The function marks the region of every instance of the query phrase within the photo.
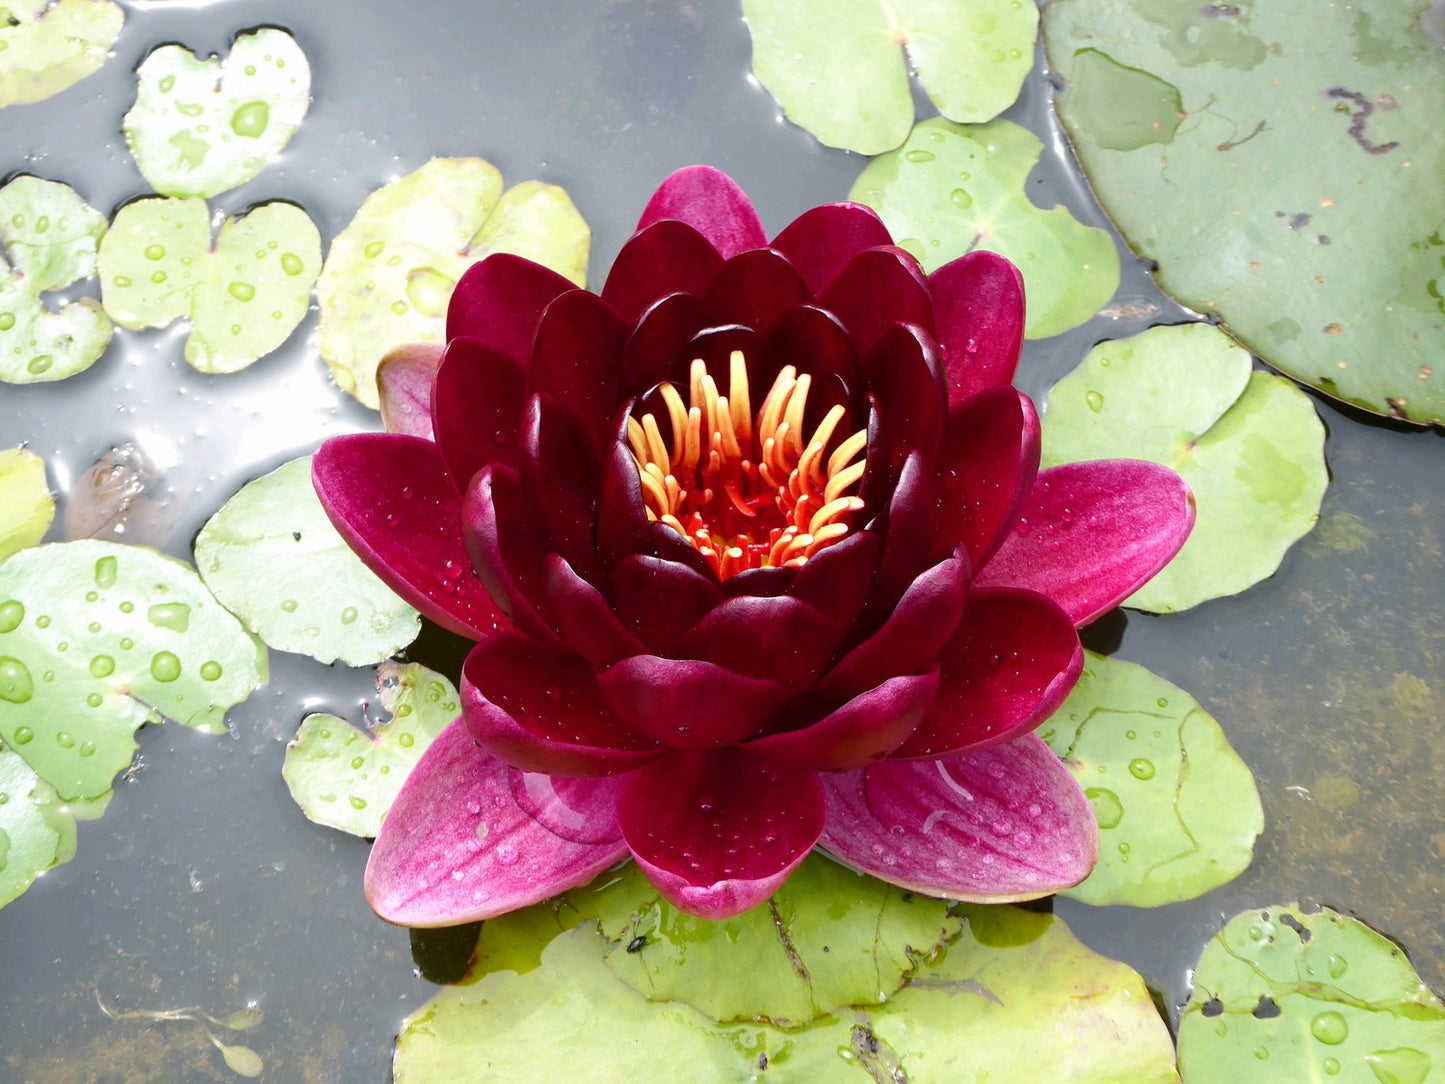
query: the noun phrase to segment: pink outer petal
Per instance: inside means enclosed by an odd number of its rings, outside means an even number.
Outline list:
[[[859,203],[833,203],[813,207],[798,217],[773,240],[772,247],[782,253],[803,276],[816,296],[853,257],[870,248],[891,245],[892,239],[886,227],[871,208]]]
[[[850,773],[822,777],[830,811],[821,846],[844,863],[897,885],[935,896],[981,902],[1004,902],[1041,897],[1074,884],[1086,877],[1097,859],[1099,840],[1097,822],[1087,799],[1056,755],[1037,736],[1029,734],[1002,745],[939,761],[907,763],[892,761]]]
[[[732,744],[760,731],[768,718],[786,699],[786,691],[776,682],[745,677],[705,661],[668,659],[652,655],[636,655],[598,674],[598,687],[615,712],[641,732],[677,749],[710,749]]]
[[[439,344],[416,343],[396,347],[383,356],[377,370],[377,382],[383,426],[390,433],[433,439],[432,419],[432,391],[444,347]]]
[[[825,799],[816,774],[777,767],[734,748],[711,753],[675,753],[626,776],[618,803],[618,820],[628,846],[646,875],[667,900],[685,911],[710,919],[728,918],[759,904],[778,889],[815,844],[824,826]]]
[[[515,624],[541,642],[552,642],[559,639],[539,609],[545,590],[543,563],[546,553],[535,522],[537,517],[523,495],[517,473],[502,465],[494,463],[477,472],[463,497],[461,511],[466,548],[477,576],[499,611],[508,615]]]
[[[449,926],[491,917],[529,905],[587,882],[628,854],[615,818],[616,800],[623,783],[619,779],[556,780],[524,774],[479,751],[459,718],[436,738],[411,773],[385,818],[367,864],[364,883],[366,897],[378,915],[389,922],[416,927]]]
[[[511,625],[475,575],[463,540],[461,499],[449,479],[436,444],[416,437],[386,434],[358,434],[328,439],[313,457],[312,480],[323,507],[342,537],[363,562],[406,601],[438,624],[469,639],[481,639]]]
[[[536,326],[543,310],[560,294],[577,289],[575,284],[550,269],[511,253],[497,253],[489,256],[468,268],[454,288],[448,307],[446,333],[448,341],[460,337],[475,338],[521,361],[529,355]]]
[[[596,667],[609,666],[631,655],[645,652],[647,647],[628,632],[601,593],[573,569],[559,554],[548,554],[545,563],[545,584],[547,608],[556,623],[558,632],[569,649]]]
[[[1174,471],[1149,461],[1107,460],[1062,465],[1040,472],[1015,526],[992,559],[976,573],[977,586],[1018,586],[1049,596],[1064,609],[1076,626],[1082,626],[1117,605],[1166,565],[1185,543],[1195,519],[1195,502],[1185,482]]]
[[[1009,260],[992,252],[976,250],[936,270],[928,279],[936,316],[936,330],[943,357],[945,377],[950,404],[959,404],[979,391],[1012,383],[1023,339],[1024,319],[1024,287],[1021,275]]]
[[[695,165],[675,171],[659,186],[642,214],[637,227],[639,232],[654,222],[671,219],[682,221],[698,230],[725,259],[747,249],[763,247],[767,244],[767,238],[755,209],[743,190],[725,173],[707,165]]]
[[[525,366],[510,355],[475,339],[457,338],[447,344],[436,375],[431,422],[447,468],[458,491],[464,493],[473,475],[488,463],[499,462],[515,468],[518,454],[518,426],[524,400]]]

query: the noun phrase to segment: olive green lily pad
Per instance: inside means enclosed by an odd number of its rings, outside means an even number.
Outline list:
[[[371,194],[332,244],[317,286],[320,351],[338,385],[370,408],[377,409],[376,369],[384,353],[406,343],[437,343],[445,340],[445,314],[454,284],[471,264],[492,253],[509,252],[543,264],[581,285],[584,281],[591,233],[564,189],[530,180],[503,192],[501,174],[490,164],[477,158],[438,158]]]
[[[420,615],[371,572],[342,540],[323,510],[311,482],[311,456],[292,461],[243,487],[202,527],[193,550],[198,570],[215,597],[271,648],[305,654],[327,664],[339,659],[351,667],[379,662],[413,641],[420,630]]]
[[[1091,905],[1120,904],[1150,907],[1194,898],[1235,878],[1251,863],[1254,843],[1263,828],[1262,806],[1253,777],[1214,719],[1187,693],[1138,665],[1086,652],[1085,666],[1077,685],[1060,709],[1040,727],[1039,734],[1063,760],[1092,803],[1101,831],[1100,858],[1089,878],[1062,893]]]
[[[954,121],[970,123],[990,120],[1016,101],[1025,75],[1031,70],[1038,23],[1037,4],[1018,0],[853,0],[831,4],[798,3],[793,0],[744,0],[743,8],[753,41],[753,70],[760,83],[779,101],[789,119],[825,143],[871,156],[900,146],[915,119],[908,69],[914,70],[940,113]]]
[[[21,549],[39,544],[55,516],[55,500],[47,487],[44,461],[23,448],[0,449],[0,561]]]
[[[69,860],[75,854],[76,830],[74,817],[65,809],[54,789],[37,775],[21,757],[0,745],[0,907],[21,895],[40,874]]]
[[[1236,594],[1274,574],[1289,547],[1314,526],[1328,481],[1324,452],[1324,427],[1308,397],[1288,380],[1253,370],[1250,355],[1210,324],[1198,323],[1151,329],[1131,338],[1099,344],[1049,394],[1042,435],[1043,465],[1110,457],[1146,458],[1173,468],[1189,483],[1196,501],[1198,519],[1183,549],[1161,573],[1125,601],[1125,605],[1155,612],[1180,611],[1212,598]]]
[[[1289,4],[1201,4],[1191,0],[1058,0],[1045,6],[1044,33],[1051,64],[1062,78],[1058,111],[1102,205],[1138,254],[1158,262],[1157,282],[1192,310],[1219,313],[1228,331],[1273,366],[1326,393],[1375,412],[1423,422],[1445,420],[1445,371],[1439,347],[1445,325],[1445,147],[1438,135],[1445,114],[1445,53],[1425,22],[1440,6],[1427,0],[1363,0],[1309,6],[1307,18]]]
[[[69,803],[97,801],[108,795],[113,777],[130,763],[135,747],[133,733],[139,726],[169,718],[207,733],[225,733],[224,713],[266,681],[266,652],[212,596],[189,566],[144,547],[83,540],[24,549],[0,564],[0,737]]]
[[[1311,911],[1290,904],[1239,914],[1208,944],[1195,971],[1193,993],[1182,1014],[1179,1029],[1179,1065],[1189,1084],[1231,1084],[1243,1080],[1375,1082],[1379,1084],[1427,1084],[1445,1071],[1445,1004],[1422,983],[1400,948],[1359,921],[1326,908]]]
[[[382,706],[392,717],[364,731],[333,715],[315,714],[306,717],[287,748],[282,773],[293,798],[310,820],[358,836],[374,838],[402,783],[436,735],[457,718],[460,708],[456,689],[445,677],[420,665],[387,662],[378,669],[377,688]]]
[[[310,68],[304,53],[289,34],[277,28],[263,28],[238,36],[224,62],[214,55],[203,60],[179,44],[163,45],[149,54],[137,69],[138,96],[123,121],[125,137],[141,173],[156,191],[167,196],[212,196],[242,184],[262,171],[290,141],[309,108]]]
[[[62,289],[95,273],[98,243],[106,231],[106,220],[66,185],[22,174],[0,189],[0,239],[6,247],[10,263],[0,258],[0,381],[23,383],[58,380],[88,368],[103,353],[112,333],[111,323],[93,298],[81,298],[52,313],[40,300],[41,293]]]
[[[1080,224],[1065,207],[1038,208],[1025,195],[1028,176],[1044,146],[1033,133],[1004,119],[966,127],[935,118],[915,126],[902,148],[873,160],[852,187],[850,198],[875,208],[900,246],[913,253],[928,273],[976,248],[992,251],[1011,259],[1023,274],[1028,299],[1025,333],[1028,338],[1046,338],[1085,322],[1111,299],[1119,283],[1119,256],[1109,232]]]
[[[185,347],[186,361],[204,373],[229,373],[245,367],[283,343],[309,310],[311,289],[321,264],[319,232],[304,211],[289,203],[276,202],[259,205],[243,217],[228,219],[221,227],[212,251],[210,214],[203,199],[146,198],[120,209],[98,252],[104,308],[118,324],[131,329],[166,326],[177,318],[188,318],[192,328]]]
[[[125,19],[121,6],[108,0],[8,0],[0,10],[0,107],[39,101],[61,92],[97,70],[104,63]]]

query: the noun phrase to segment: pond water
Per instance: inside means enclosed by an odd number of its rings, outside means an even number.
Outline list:
[[[148,191],[121,137],[120,122],[134,95],[133,67],[155,45],[176,40],[200,52],[225,51],[236,32],[267,24],[290,29],[313,62],[313,106],[278,163],[210,204],[233,215],[269,198],[304,206],[329,243],[369,192],[437,155],[479,155],[499,166],[509,184],[535,177],[565,186],[594,230],[590,282],[598,284],[652,189],[671,169],[700,160],[729,170],[752,196],[771,231],[815,203],[844,198],[865,159],[818,147],[749,79],[749,36],[733,1],[620,0],[568,5],[386,0],[127,3],[127,24],[101,72],[44,103],[0,109],[0,169],[65,181],[104,213]],[[206,737],[171,724],[141,730],[139,755],[103,818],[80,825],[78,854],[0,912],[0,1077],[44,1082],[233,1079],[196,1023],[109,1019],[96,1002],[125,1011],[197,1006],[218,1017],[254,1004],[266,1018],[242,1040],[263,1056],[270,1080],[386,1080],[396,1026],[466,960],[466,934],[413,937],[374,918],[360,894],[368,844],[306,821],[280,778],[284,746],[305,713],[322,709],[359,721],[375,699],[374,674],[271,652],[271,683],[230,714],[231,737]],[[1387,426],[1320,401],[1333,480],[1320,523],[1267,584],[1180,616],[1109,615],[1086,638],[1090,645],[1144,664],[1195,695],[1215,716],[1258,779],[1267,822],[1253,866],[1236,881],[1194,902],[1147,910],[1057,902],[1056,909],[1091,946],[1138,968],[1174,1019],[1188,992],[1187,971],[1226,917],[1249,907],[1305,898],[1357,915],[1403,943],[1426,982],[1445,987],[1445,786],[1440,761],[1445,710],[1445,481],[1440,434]],[[6,387],[0,395],[0,447],[24,442],[48,462],[52,486],[65,497],[98,458],[132,443],[153,471],[125,536],[186,558],[198,527],[244,482],[340,433],[378,427],[377,417],[335,389],[316,352],[314,311],[281,349],[239,375],[203,377],[182,361],[182,333],[121,333],[91,370],[54,385]],[[1096,342],[1184,317],[1121,246],[1126,271],[1114,305],[1079,330],[1027,347],[1019,383],[1037,399]],[[1060,155],[1037,169],[1028,191],[1038,203],[1064,202],[1086,223],[1104,224],[1049,114],[1050,79],[1039,66],[1008,116],[1037,130]],[[456,675],[461,647],[433,630],[407,655]]]

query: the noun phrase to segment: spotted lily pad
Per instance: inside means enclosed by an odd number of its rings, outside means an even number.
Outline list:
[[[122,8],[108,0],[8,0],[0,10],[0,107],[39,101],[61,92],[97,70],[104,63],[125,19]]]
[[[271,648],[305,654],[327,664],[338,659],[353,667],[381,661],[412,641],[420,630],[420,615],[376,577],[341,539],[320,505],[311,482],[311,457],[292,461],[241,488],[203,527],[193,547],[198,571],[216,597]]]
[[[1307,18],[1289,4],[1201,4],[1191,0],[1057,0],[1045,7],[1044,30],[1051,64],[1063,79],[1058,110],[1099,199],[1133,248],[1159,264],[1157,279],[1165,290],[1196,311],[1219,313],[1229,331],[1272,365],[1322,391],[1376,412],[1421,421],[1445,421],[1445,369],[1438,349],[1445,323],[1445,153],[1438,126],[1445,111],[1445,52],[1430,31],[1441,9],[1429,0],[1363,0],[1310,6]]]
[[[1050,337],[1087,321],[1113,296],[1119,281],[1119,256],[1113,239],[1107,231],[1082,225],[1062,206],[1041,210],[1025,196],[1026,179],[1042,150],[1042,142],[1029,130],[1002,119],[969,128],[935,118],[916,125],[901,148],[872,161],[852,187],[850,198],[875,208],[896,239],[930,272],[973,249],[992,250],[1012,260],[1023,274],[1028,298],[1025,333],[1028,338]]]
[[[224,713],[266,680],[266,652],[213,598],[190,567],[147,548],[84,540],[25,549],[0,564],[0,737],[69,803],[103,799],[115,774],[129,765],[135,746],[133,732],[141,725],[169,718],[207,733],[225,732]]]
[[[1246,912],[1233,918],[1207,946],[1194,974],[1194,988],[1179,1025],[1179,1065],[1189,1084],[1230,1084],[1242,1080],[1355,1081],[1385,1084],[1427,1084],[1445,1071],[1445,1004],[1422,983],[1400,948],[1359,921],[1326,908],[1311,911],[1290,905]]]
[[[106,231],[106,220],[66,185],[22,175],[0,189],[0,233],[10,260],[0,259],[0,381],[23,383],[58,380],[88,368],[103,353],[111,335],[111,324],[95,300],[85,297],[52,313],[40,299],[42,293],[61,289],[95,273],[97,245]]]
[[[74,818],[66,809],[53,788],[39,777],[20,756],[0,746],[0,907],[22,894],[39,874],[69,860],[75,852],[76,831]]]
[[[1207,599],[1236,594],[1274,574],[1289,547],[1315,525],[1328,478],[1324,455],[1324,428],[1309,398],[1289,381],[1252,369],[1251,355],[1210,324],[1157,327],[1127,339],[1099,344],[1049,394],[1042,436],[1043,465],[1116,456],[1147,459],[1172,467],[1188,481],[1197,503],[1197,522],[1183,549],[1163,571],[1124,603],[1157,613],[1187,609]]]
[[[0,561],[21,549],[38,544],[48,529],[55,515],[55,500],[47,488],[44,462],[36,455],[22,448],[0,449]]]
[[[1252,775],[1213,718],[1188,694],[1138,665],[1087,652],[1084,671],[1070,696],[1038,733],[1064,761],[1090,800],[1101,829],[1100,860],[1088,878],[1062,894],[1096,905],[1155,906],[1194,898],[1233,879],[1251,863],[1254,842],[1263,828],[1262,807]]]
[[[303,120],[309,106],[310,70],[306,57],[292,37],[281,29],[263,28],[238,36],[224,62],[214,55],[203,60],[181,45],[164,45],[151,52],[137,69],[138,89],[136,100],[122,122],[126,139],[143,176],[157,192],[170,196],[211,196],[237,186],[257,175],[285,147]]]
[[[456,689],[445,677],[420,665],[389,662],[378,668],[377,687],[382,707],[392,717],[364,731],[333,715],[315,714],[306,717],[286,750],[283,775],[293,798],[310,820],[355,835],[374,838],[402,783],[435,736],[456,718],[460,709]]]
[[[753,38],[753,73],[778,101],[789,118],[825,144],[871,155],[894,149],[906,138],[915,116],[908,73],[913,68],[938,110],[951,120],[970,123],[991,120],[1015,101],[1032,63],[1039,14],[1035,3],[1018,0],[852,0],[831,4],[798,3],[793,0],[744,0],[743,10]]]
[[[337,384],[369,407],[377,409],[376,368],[384,353],[401,344],[444,342],[446,309],[455,283],[469,265],[496,251],[512,253],[539,262],[581,285],[584,280],[591,233],[564,190],[535,181],[523,182],[503,193],[501,175],[491,164],[477,158],[438,158],[371,194],[348,226],[334,239],[316,288],[320,309],[320,350]]]
[[[202,372],[221,373],[241,369],[280,346],[305,316],[321,262],[319,232],[304,211],[290,203],[268,202],[222,224],[212,251],[210,215],[204,200],[148,198],[121,207],[98,252],[104,308],[118,324],[128,328],[163,327],[178,318],[189,318],[192,328],[185,347],[185,359]]]

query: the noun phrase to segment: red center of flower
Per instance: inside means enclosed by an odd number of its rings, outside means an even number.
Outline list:
[[[751,412],[747,372],[742,352],[731,352],[729,396],[722,396],[702,359],[691,362],[689,406],[672,383],[659,386],[671,434],[667,441],[654,414],[628,419],[628,440],[638,468],[648,519],[666,524],[690,542],[722,579],[752,568],[794,566],[848,535],[851,516],[864,506],[855,492],[865,468],[866,431],[854,432],[824,456],[845,408],[834,405],[808,438],[804,434],[804,418],[811,377],[787,365],[778,374],[755,417]]]

